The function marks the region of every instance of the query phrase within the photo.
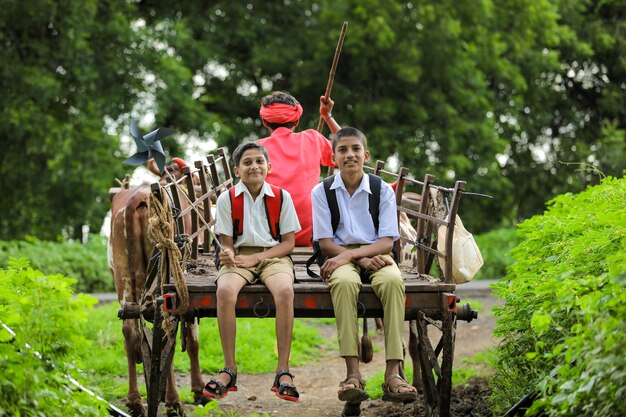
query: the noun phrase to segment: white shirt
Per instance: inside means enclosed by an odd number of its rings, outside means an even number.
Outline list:
[[[364,174],[359,186],[351,197],[344,184],[340,174],[335,175],[331,190],[335,190],[339,209],[340,219],[336,232],[332,233],[331,214],[322,182],[316,185],[311,193],[313,212],[313,240],[318,241],[324,238],[333,238],[334,243],[339,245],[362,244],[372,244],[382,237],[390,237],[397,241],[399,237],[395,196],[391,187],[382,181],[379,211],[379,229],[377,235],[369,209],[369,197],[371,193],[369,179],[369,175]]]
[[[264,195],[275,196],[269,184],[265,182],[255,201],[253,199],[246,185],[240,181],[235,187],[235,197],[243,193],[243,231],[234,244],[235,248],[242,246],[271,247],[278,245],[278,241],[272,238],[265,209]],[[221,193],[217,200],[217,208],[215,234],[233,236],[233,229],[230,197],[228,191]],[[281,208],[279,226],[281,235],[301,230],[290,194],[283,189],[283,202]]]

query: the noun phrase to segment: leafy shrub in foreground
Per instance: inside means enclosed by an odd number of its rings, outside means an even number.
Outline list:
[[[507,267],[513,263],[513,259],[509,252],[518,244],[520,240],[517,236],[516,228],[500,228],[474,237],[479,247],[484,260],[484,264],[477,274],[474,279],[478,280],[483,279],[499,279],[505,276]]]
[[[503,338],[494,362],[498,374],[494,381],[492,401],[499,406],[495,411],[498,415],[519,400],[522,395],[535,392],[540,395],[526,415],[571,416],[626,416],[626,358],[622,352],[626,343],[626,222],[626,179],[607,178],[600,185],[592,187],[577,195],[564,194],[549,202],[547,211],[524,222],[518,227],[523,240],[512,252],[515,262],[509,270],[508,279],[497,284],[496,294],[507,302],[496,313],[498,323],[495,333]]]
[[[61,242],[45,241],[40,241],[36,239],[31,239],[27,241],[0,241],[0,267],[6,267],[10,257],[23,257],[29,259],[33,268],[50,274],[56,273],[77,279],[76,291],[86,293],[115,291],[114,282],[108,267],[106,238],[93,234],[86,244],[65,241]]]
[[[29,267],[27,260],[11,260],[7,270],[0,269],[0,320],[15,332],[17,336],[13,337],[4,328],[0,328],[0,416],[98,416],[107,415],[104,404],[87,394],[77,391],[66,382],[64,374],[73,372],[71,355],[87,346],[88,341],[79,334],[79,328],[86,318],[87,309],[97,301],[93,298],[84,296],[73,297],[72,286],[75,280],[59,275],[46,275]],[[34,356],[36,350],[42,357]]]

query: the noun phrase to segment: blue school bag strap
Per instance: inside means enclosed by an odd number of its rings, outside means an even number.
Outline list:
[[[283,199],[283,190],[276,186],[269,184],[273,192],[274,196],[264,195],[264,204],[270,232],[273,239],[281,242],[280,225],[280,216]],[[243,232],[244,216],[243,204],[244,204],[243,192],[236,196],[234,187],[229,188],[229,194],[231,205],[231,213],[233,228],[233,244],[237,239]]]

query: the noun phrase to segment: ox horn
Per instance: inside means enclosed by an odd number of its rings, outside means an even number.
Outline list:
[[[148,169],[154,174],[160,177],[161,175],[161,173],[156,164],[156,162],[153,157],[148,162]]]

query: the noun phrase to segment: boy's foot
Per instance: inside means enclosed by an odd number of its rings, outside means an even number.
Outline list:
[[[203,394],[204,395],[212,399],[217,399],[225,397],[229,391],[237,391],[236,381],[237,379],[237,373],[229,368],[226,367],[218,371],[218,377],[210,380],[204,387]]]
[[[359,403],[368,399],[369,398],[368,394],[364,390],[365,386],[365,382],[361,379],[359,375],[348,375],[347,379],[340,383],[340,387],[338,393],[338,397],[340,401],[347,401],[353,403]]]
[[[294,376],[287,370],[279,370],[277,373],[271,390],[275,392],[278,397],[285,400],[295,402],[299,402],[299,393],[293,382]]]
[[[382,399],[385,401],[400,402],[404,402],[406,403],[416,401],[417,397],[417,389],[411,385],[398,374],[393,374],[388,377],[382,385],[383,395]]]

